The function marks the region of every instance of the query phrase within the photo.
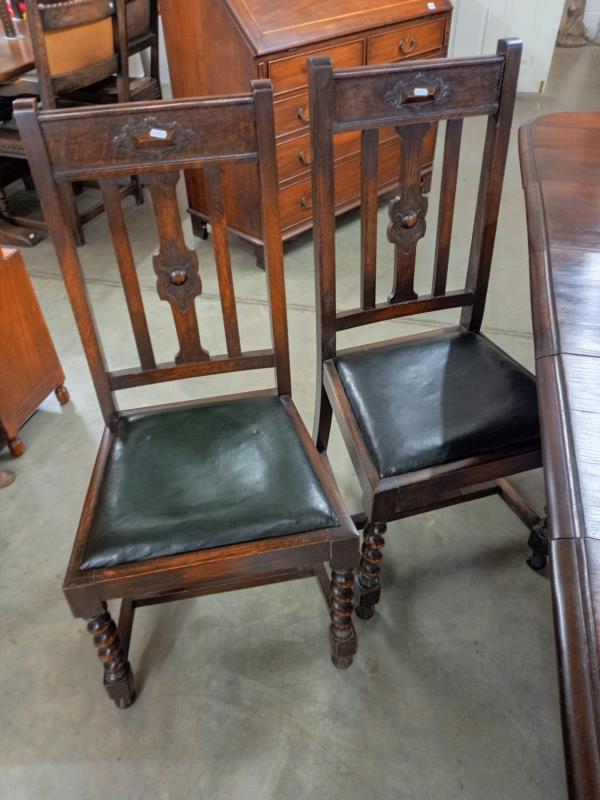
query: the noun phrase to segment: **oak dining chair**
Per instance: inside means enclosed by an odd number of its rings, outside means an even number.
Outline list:
[[[505,477],[541,466],[541,458],[535,378],[481,332],[521,55],[520,40],[500,40],[496,55],[467,59],[454,59],[334,70],[328,57],[311,58],[309,68],[311,103],[312,166],[319,372],[314,439],[320,453],[327,448],[334,413],[361,484],[364,510],[354,520],[365,527],[357,585],[360,595],[357,612],[364,620],[372,616],[380,596],[382,552],[387,522],[491,494],[499,494],[530,528],[531,567],[542,568],[545,562],[544,523]],[[339,310],[336,298],[334,135],[361,132],[361,204],[360,307]],[[463,119],[478,116],[488,117],[473,234],[464,285],[457,289],[447,288]],[[446,121],[435,260],[431,291],[419,296],[415,290],[416,245],[426,234],[428,199],[423,190],[421,171],[423,144],[432,127]],[[393,129],[398,136],[399,188],[389,205],[388,239],[393,260],[393,285],[387,301],[377,303],[377,184],[379,131]],[[362,326],[447,309],[461,309],[459,325],[347,349],[338,349],[338,334]]]
[[[47,0],[27,0],[28,26],[30,32],[36,69],[35,81],[21,80],[14,87],[14,97],[39,93],[44,108],[51,109],[63,102],[84,102],[68,98],[68,94],[101,82],[112,81],[116,83],[118,100],[124,102],[130,99],[127,57],[122,59],[119,54],[118,40],[124,36],[122,24],[118,23],[115,3],[110,0],[90,0],[84,4],[77,0],[62,0],[58,3]],[[70,187],[61,187],[78,244],[84,244],[83,225],[103,212],[103,203],[95,203],[82,212],[78,211],[74,193]],[[0,156],[15,159],[25,159],[25,149],[13,120],[0,125]],[[131,181],[121,188],[122,195],[134,194],[138,203],[143,202],[143,192],[137,181]],[[43,222],[30,220],[27,224],[37,229],[46,229]],[[116,0],[124,18],[125,12],[124,0]],[[87,99],[92,103],[93,96]]]
[[[104,686],[121,709],[133,703],[135,694],[128,652],[133,613],[138,606],[316,575],[330,607],[330,653],[335,667],[349,667],[357,646],[352,620],[353,570],[359,559],[359,536],[339,496],[326,456],[318,453],[292,401],[273,116],[273,95],[270,81],[254,81],[251,94],[37,113],[33,101],[18,101],[15,112],[79,330],[106,425],[65,579],[64,591],[74,616],[85,618],[104,666]],[[90,178],[100,182],[140,365],[111,371],[106,363],[59,186]],[[261,187],[263,228],[267,246],[267,283],[273,346],[259,350],[243,349],[226,231],[228,198],[223,192],[222,173],[255,164]],[[170,305],[180,350],[170,362],[157,361],[116,182],[129,174],[142,176],[153,203],[159,249],[153,260],[158,297]],[[197,254],[185,244],[176,193],[180,170],[203,168],[208,194],[219,293],[227,352],[219,355],[209,353],[198,323],[195,299],[203,292]],[[135,387],[248,370],[274,370],[275,386],[271,389],[127,411],[118,409],[113,393]],[[122,598],[119,625],[115,625],[105,603]],[[322,564],[331,564],[331,579]]]

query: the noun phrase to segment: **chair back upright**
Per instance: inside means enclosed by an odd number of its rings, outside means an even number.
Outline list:
[[[339,331],[394,318],[452,308],[462,308],[460,323],[466,330],[479,331],[485,305],[518,78],[522,46],[518,39],[500,40],[496,55],[466,59],[443,59],[421,62],[334,70],[328,57],[310,58],[309,70],[311,105],[312,167],[317,306],[322,362],[335,357],[337,349],[336,338]],[[361,136],[361,254],[360,307],[339,312],[336,301],[334,134],[359,131]],[[455,291],[446,290],[462,132],[464,118],[487,115],[488,121],[465,287]],[[414,287],[417,244],[426,232],[428,201],[422,187],[423,145],[433,126],[446,119],[444,155],[433,279],[430,293],[418,297]],[[377,257],[378,167],[380,130],[393,128],[399,140],[399,188],[389,207],[388,239],[394,250],[393,286],[387,302],[376,303]]]
[[[126,0],[126,11],[125,18],[127,49],[128,55],[132,55],[143,50],[150,49],[150,76],[159,82],[159,53],[158,0]]]
[[[129,73],[127,57],[121,58],[119,54],[127,51],[127,31],[125,21],[125,0],[27,0],[27,10],[36,67],[38,73],[42,103],[45,109],[56,108],[58,95],[86,87],[116,75],[118,100],[124,103],[128,98]]]
[[[251,95],[116,105],[84,109],[36,112],[35,101],[21,100],[15,104],[15,115],[70,299],[105,421],[110,426],[116,424],[118,411],[113,393],[119,390],[168,381],[237,371],[275,368],[277,393],[291,395],[287,324],[273,116],[273,95],[270,81],[254,81]],[[67,212],[61,201],[60,185],[96,179],[101,188],[140,364],[113,372],[108,369],[86,289],[85,281]],[[255,164],[261,185],[263,230],[266,243],[268,296],[271,315],[272,348],[244,351],[241,342],[227,233],[226,198],[223,191],[222,171],[226,168],[233,176],[237,166]],[[157,294],[170,305],[179,349],[172,362],[158,363],[155,356],[117,182],[131,175],[140,176],[149,191],[153,205],[159,248],[153,259]],[[211,355],[204,345],[194,301],[203,292],[197,254],[185,244],[176,191],[181,169],[202,168],[206,187],[227,353]]]

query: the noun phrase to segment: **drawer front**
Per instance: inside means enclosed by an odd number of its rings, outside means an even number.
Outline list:
[[[281,100],[276,100],[274,104],[275,127],[277,136],[288,133],[295,132],[305,132],[309,131],[309,101],[308,92],[303,92]]]
[[[369,37],[367,59],[369,64],[388,63],[410,57],[418,56],[441,49],[444,45],[446,18],[442,17],[424,23],[400,26],[393,31],[380,35]]]
[[[277,147],[278,173],[280,182],[309,172],[312,155],[311,154],[310,136],[308,133],[299,137],[278,142]],[[334,154],[336,159],[342,159],[360,151],[360,133],[351,132],[335,136],[334,147]]]
[[[283,181],[309,173],[312,156],[310,141],[310,135],[308,134],[278,142],[277,147],[278,171],[279,180]],[[360,140],[360,131],[334,135],[334,156],[337,161],[359,153],[361,145]],[[381,144],[388,141],[396,136],[393,127],[380,130],[380,140]],[[427,147],[428,158],[431,158],[431,147]]]
[[[308,177],[295,183],[282,188],[279,193],[282,222],[283,229],[290,228],[312,219],[312,196],[311,179]],[[359,198],[360,194],[360,159],[356,158],[336,165],[335,174],[335,198],[336,206],[341,206]],[[381,148],[379,163],[379,182],[382,186],[394,181],[398,173],[398,146],[392,142]]]
[[[312,51],[306,51],[297,55],[275,60],[269,61],[269,76],[273,82],[275,92],[282,92],[305,87],[308,82],[307,69],[308,65],[307,58],[314,56],[329,56],[332,60],[335,67],[345,67],[363,64],[363,41],[359,40]]]

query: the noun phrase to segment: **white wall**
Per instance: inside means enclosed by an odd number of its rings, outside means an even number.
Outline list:
[[[586,11],[584,18],[584,21],[589,34],[591,38],[595,38],[598,32],[600,25],[600,0],[587,0]]]
[[[523,40],[524,48],[519,90],[525,92],[538,92],[548,74],[563,8],[564,0],[454,0],[455,9],[450,46],[451,55],[467,56],[494,52],[498,38],[515,35]],[[600,0],[589,0],[600,5]]]

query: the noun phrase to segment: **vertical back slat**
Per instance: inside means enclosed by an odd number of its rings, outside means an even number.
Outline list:
[[[157,275],[157,290],[160,298],[168,302],[171,306],[180,348],[175,358],[176,363],[187,363],[209,359],[209,353],[202,347],[195,306],[195,298],[202,293],[202,286],[198,270],[198,260],[195,252],[186,248],[176,194],[176,187],[180,176],[178,172],[145,175],[145,182],[150,192],[160,240],[160,251],[154,258],[154,268]]]
[[[140,362],[143,369],[154,369],[156,365],[136,269],[123,212],[119,187],[115,181],[101,180],[100,186],[114,246],[128,309]]]
[[[432,295],[437,296],[444,295],[446,288],[455,205],[463,122],[462,118],[448,120],[446,126],[443,169],[441,181],[441,187],[436,246],[436,257],[432,287]]]
[[[256,113],[259,166],[259,177],[261,192],[262,232],[265,247],[266,269],[270,306],[272,332],[275,350],[275,363],[278,391],[280,395],[291,395],[291,380],[285,287],[278,188],[272,84],[267,80],[252,81]]]
[[[431,127],[429,123],[414,123],[416,124],[396,128],[401,143],[400,158],[399,193],[392,201],[389,209],[390,223],[388,227],[388,240],[394,244],[394,283],[389,302],[393,304],[415,299],[414,280],[416,260],[416,249],[419,240],[425,236],[428,200],[423,193],[422,180],[423,153],[425,137],[429,134]]]
[[[500,94],[500,101],[497,113],[489,118],[483,157],[483,165],[478,195],[476,216],[468,267],[466,289],[474,293],[473,305],[464,308],[461,315],[461,325],[471,330],[480,330],[484,312],[496,232],[515,101],[522,47],[520,40],[501,40],[497,51],[506,58]]]
[[[228,356],[235,356],[241,353],[240,337],[232,273],[227,231],[227,222],[225,212],[220,168],[216,166],[209,166],[203,170],[205,190],[207,197],[219,286]]]
[[[364,309],[374,308],[376,299],[377,228],[379,129],[371,129],[361,131],[361,304]]]

